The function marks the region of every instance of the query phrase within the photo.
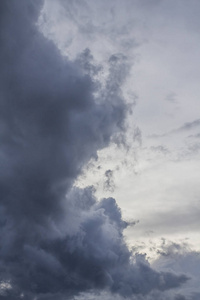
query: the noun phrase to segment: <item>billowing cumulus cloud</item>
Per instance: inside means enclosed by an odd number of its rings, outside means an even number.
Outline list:
[[[98,201],[94,198],[93,188],[80,189],[73,187],[74,181],[80,173],[84,165],[93,157],[97,157],[97,151],[108,145],[112,136],[123,129],[127,109],[124,103],[120,87],[124,79],[124,56],[119,54],[111,56],[109,60],[109,74],[104,88],[96,81],[94,75],[99,70],[91,64],[92,56],[88,49],[75,60],[71,61],[61,55],[55,45],[44,37],[35,26],[42,5],[40,1],[13,0],[0,2],[1,23],[0,30],[1,87],[0,102],[1,143],[0,158],[0,230],[1,236],[0,259],[0,299],[65,299],[89,290],[106,290],[126,297],[136,294],[146,294],[155,289],[162,291],[176,287],[187,281],[187,277],[170,272],[155,272],[142,255],[132,256],[123,238],[123,231],[128,224],[122,220],[121,212],[114,198],[109,198]]]

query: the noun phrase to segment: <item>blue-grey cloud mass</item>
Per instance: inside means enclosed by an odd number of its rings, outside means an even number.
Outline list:
[[[172,270],[158,271],[152,268],[144,256],[140,254],[134,255],[128,247],[124,238],[123,231],[129,223],[123,221],[121,211],[114,198],[103,198],[100,202],[95,198],[93,186],[81,190],[73,185],[86,163],[92,158],[97,158],[97,151],[105,147],[110,143],[112,136],[125,130],[125,121],[128,109],[123,98],[121,88],[127,68],[124,54],[112,54],[108,60],[108,75],[105,87],[94,78],[100,69],[92,64],[92,54],[88,48],[73,60],[61,55],[57,47],[40,32],[36,24],[43,2],[38,0],[9,0],[1,0],[0,5],[0,124],[0,136],[1,140],[0,157],[0,232],[1,236],[0,255],[0,299],[11,300],[23,299],[28,300],[72,299],[82,293],[94,293],[106,292],[123,298],[138,299],[152,299],[154,294],[180,287],[189,280],[190,276],[181,271]],[[112,173],[109,169],[106,174],[107,179],[106,188],[112,187]],[[176,300],[183,300],[185,296],[177,295]]]

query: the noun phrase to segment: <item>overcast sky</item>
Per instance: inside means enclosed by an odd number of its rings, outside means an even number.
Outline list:
[[[1,140],[0,161],[0,218],[1,245],[0,250],[0,299],[52,300],[113,300],[200,300],[199,282],[200,278],[200,187],[199,183],[200,167],[200,115],[199,111],[200,87],[199,83],[200,73],[199,51],[200,47],[200,2],[196,0],[95,0],[29,0],[1,0],[0,5],[0,59],[1,63],[0,74],[0,136]]]

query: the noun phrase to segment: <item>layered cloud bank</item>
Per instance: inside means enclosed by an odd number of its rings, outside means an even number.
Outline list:
[[[112,197],[97,201],[92,188],[78,189],[72,186],[84,166],[92,157],[96,157],[97,151],[108,145],[113,135],[123,131],[127,109],[120,88],[124,78],[126,68],[123,55],[112,55],[109,60],[109,73],[104,87],[94,78],[98,70],[92,63],[92,56],[88,50],[72,61],[61,55],[55,45],[43,36],[35,26],[42,5],[41,1],[12,0],[0,2],[1,23],[0,30],[0,52],[1,66],[0,73],[1,97],[0,101],[1,145],[0,196],[1,236],[0,259],[0,299],[70,299],[81,292],[96,291],[106,291],[126,297],[147,294],[154,290],[164,291],[178,286],[187,281],[187,276],[166,272],[155,272],[142,255],[133,256],[123,239],[123,231],[128,224],[122,220],[121,211]]]

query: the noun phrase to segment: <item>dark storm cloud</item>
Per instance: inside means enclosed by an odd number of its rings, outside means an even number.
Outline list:
[[[110,143],[111,136],[123,128],[126,109],[121,95],[120,86],[124,79],[124,56],[114,55],[110,58],[110,72],[104,92],[91,76],[97,71],[91,64],[92,57],[87,49],[76,61],[72,62],[61,56],[55,45],[43,37],[34,25],[37,19],[42,3],[39,1],[13,0],[0,2],[0,41],[1,45],[0,52],[1,67],[0,72],[0,136],[1,140],[0,159],[0,232],[1,236],[0,257],[0,299],[49,299],[65,299],[84,291],[99,289],[108,289],[112,292],[127,296],[134,294],[144,294],[154,289],[163,290],[175,287],[186,281],[187,277],[183,275],[177,276],[171,272],[159,273],[151,269],[148,263],[139,256],[133,259],[123,239],[123,230],[128,224],[122,220],[121,212],[114,199],[110,198],[97,202],[93,194],[93,187],[82,190],[73,188],[73,182],[80,173],[83,166],[92,157],[97,157],[97,151]],[[80,66],[86,66],[84,71]]]

